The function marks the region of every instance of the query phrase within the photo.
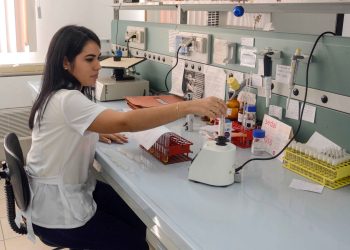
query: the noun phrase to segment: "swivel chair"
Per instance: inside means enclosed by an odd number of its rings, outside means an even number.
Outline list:
[[[5,162],[2,162],[2,170],[0,167],[0,178],[5,179],[5,190],[7,202],[7,209],[8,221],[13,231],[19,234],[27,234],[26,218],[22,217],[22,221],[18,227],[15,221],[16,215],[16,211],[15,204],[22,211],[26,210],[29,204],[30,200],[30,192],[29,185],[26,173],[24,169],[24,160],[22,151],[17,135],[14,133],[10,133],[5,136],[4,140]],[[50,243],[41,238],[41,241],[48,246],[55,247],[54,250],[64,249],[62,246],[58,246]]]

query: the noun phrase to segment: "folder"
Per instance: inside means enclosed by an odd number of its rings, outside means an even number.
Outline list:
[[[157,96],[129,96],[125,97],[125,101],[126,100],[128,105],[133,109],[144,108],[156,107],[165,105],[179,102],[184,101],[184,99],[180,97],[173,95],[159,95]]]

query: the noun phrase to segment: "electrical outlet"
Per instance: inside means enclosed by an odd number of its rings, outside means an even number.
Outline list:
[[[195,39],[194,46],[194,50],[199,53],[206,53],[207,45],[207,39],[202,37],[196,37]]]
[[[178,32],[174,31],[172,35],[175,39],[172,47],[169,47],[169,52],[177,51],[180,45],[182,47],[179,51],[179,58],[186,59],[196,62],[209,63],[209,54],[208,52],[210,47],[210,43],[209,34],[192,33],[186,32]],[[185,46],[186,44],[190,44],[190,46]]]
[[[146,29],[145,27],[141,27],[127,26],[127,29],[125,35],[125,42],[128,42],[130,48],[135,48],[145,50],[146,48]]]

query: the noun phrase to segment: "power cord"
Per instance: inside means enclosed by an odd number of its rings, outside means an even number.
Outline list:
[[[129,43],[131,39],[136,38],[136,34],[133,34],[133,35],[129,37],[126,41],[127,45],[127,57],[130,58]]]
[[[293,136],[285,146],[275,155],[271,157],[265,158],[254,158],[250,159],[243,163],[240,167],[236,168],[235,172],[237,173],[247,164],[252,161],[259,160],[271,160],[277,158],[290,144],[295,138],[299,132],[301,127],[303,115],[307,97],[308,90],[309,76],[309,68],[312,56],[316,46],[318,42],[324,35],[328,34],[337,35],[333,32],[327,31],[319,35],[314,43],[307,63],[306,76],[305,89],[305,93],[304,97],[303,104],[299,118],[299,122],[298,127],[294,135]]]
[[[167,80],[168,76],[173,69],[177,66],[179,57],[179,53],[181,48],[188,48],[192,46],[193,42],[193,38],[190,38],[186,40],[179,44],[179,46],[176,53],[176,62],[174,66],[169,70],[165,78],[165,87],[167,92],[169,92],[169,89],[167,85]]]
[[[178,49],[177,48],[176,57],[176,62],[174,66],[170,69],[166,75],[165,80],[165,87],[167,91],[168,93],[169,91],[169,89],[167,85],[167,80],[168,76],[173,69],[177,66],[179,57],[179,52],[182,47],[180,45]]]

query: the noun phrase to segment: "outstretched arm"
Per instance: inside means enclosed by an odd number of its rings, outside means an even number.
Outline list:
[[[207,116],[213,118],[226,114],[226,105],[224,101],[215,97],[209,97],[207,98],[170,104],[159,107],[133,110],[128,112],[119,112],[109,109],[106,110],[99,114],[89,127],[88,130],[93,132],[104,133],[132,132],[144,130],[152,128],[169,123],[185,116],[188,114],[194,114],[202,116]]]

